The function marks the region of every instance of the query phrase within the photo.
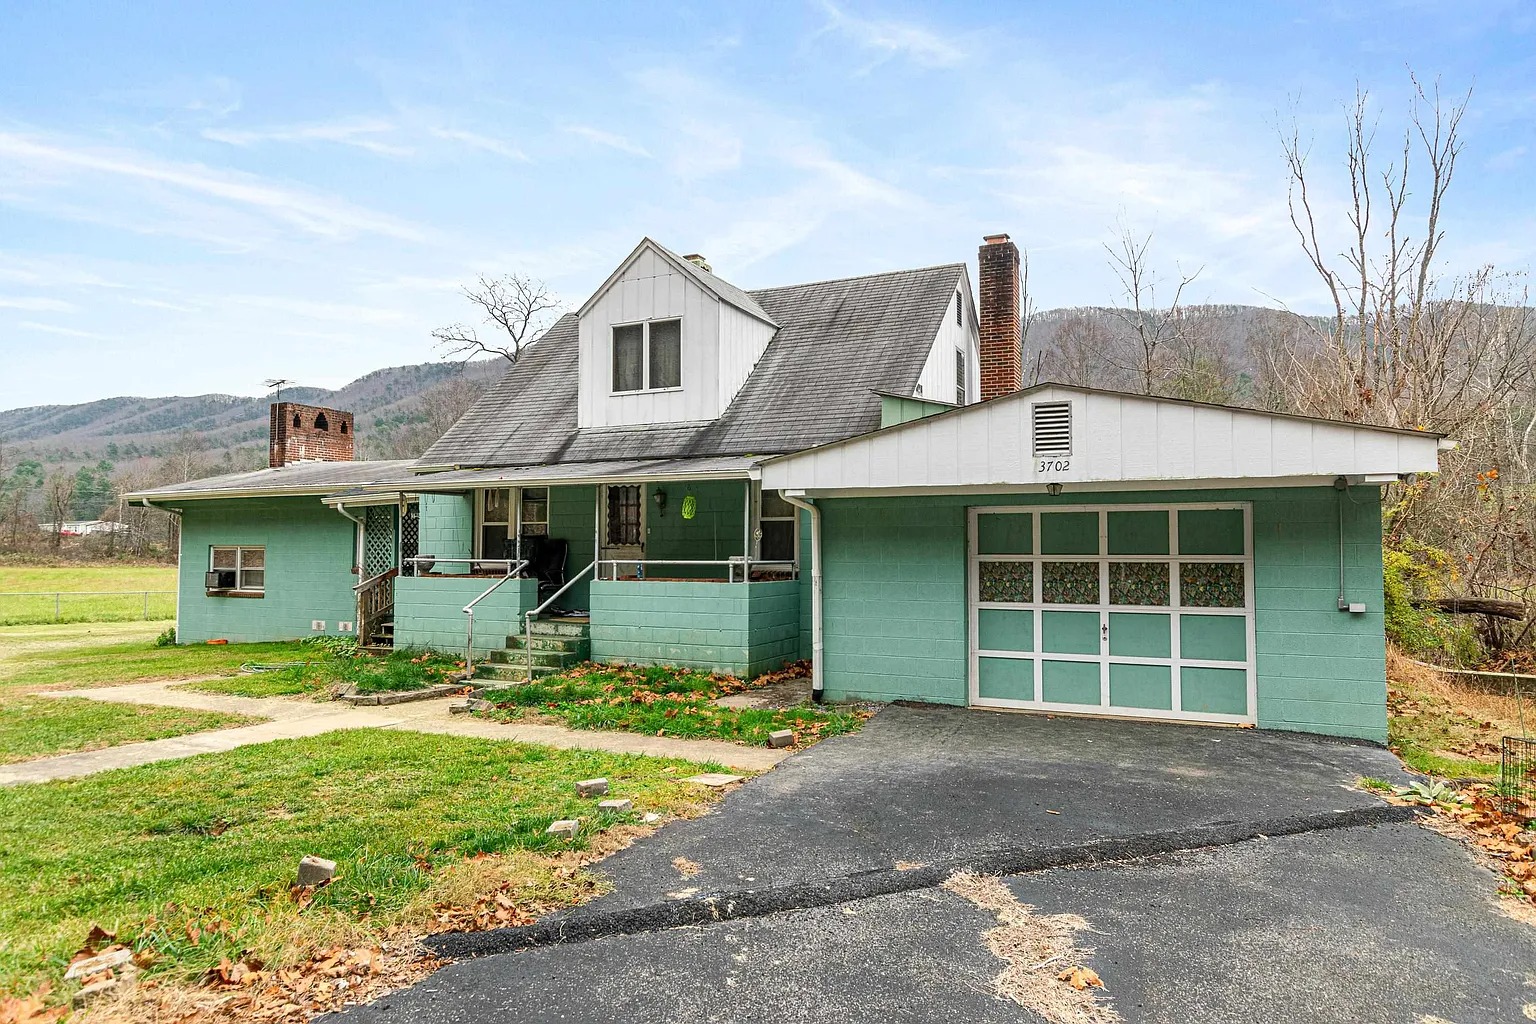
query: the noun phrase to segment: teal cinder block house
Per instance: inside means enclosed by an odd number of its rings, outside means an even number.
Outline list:
[[[272,407],[271,468],[141,492],[134,499],[178,512],[182,522],[178,638],[183,643],[355,634],[367,642],[468,652],[485,675],[522,679],[583,660],[676,664],[749,676],[809,657],[818,695],[1299,730],[1386,739],[1380,488],[1403,477],[1437,470],[1440,435],[1050,384],[1022,388],[1019,251],[1003,234],[979,247],[979,305],[964,263],[745,292],[714,275],[706,263],[643,239],[584,305],[558,320],[419,461],[354,462],[350,415],[286,402]]]

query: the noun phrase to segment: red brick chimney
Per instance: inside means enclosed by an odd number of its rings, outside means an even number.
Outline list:
[[[978,253],[979,273],[979,326],[980,396],[983,401],[1018,390],[1022,385],[1021,290],[1020,253],[1007,234],[986,235]]]
[[[291,402],[273,403],[270,411],[269,466],[273,468],[300,461],[354,461],[355,453],[352,413]]]

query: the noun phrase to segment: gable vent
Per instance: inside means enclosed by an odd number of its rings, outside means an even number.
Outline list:
[[[1032,404],[1033,453],[1035,457],[1046,458],[1070,456],[1072,452],[1071,402],[1051,402]]]

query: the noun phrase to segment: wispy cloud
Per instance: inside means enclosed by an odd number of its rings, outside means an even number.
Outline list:
[[[17,328],[43,333],[88,340],[111,341],[116,339],[106,334],[34,321],[23,321],[17,324]]]
[[[610,148],[636,156],[649,158],[651,154],[642,146],[622,136],[586,125],[573,124],[563,127],[566,133],[579,137],[598,145]]]
[[[274,183],[252,174],[211,168],[201,164],[171,162],[120,149],[101,149],[0,131],[0,158],[45,174],[51,181],[72,174],[150,184],[260,212],[278,222],[317,236],[332,238],[375,235],[416,242],[427,240],[428,231],[385,214],[359,207],[340,199]]]
[[[489,136],[470,131],[438,127],[428,129],[430,134],[437,138],[462,144],[470,148],[480,150],[519,162],[529,162],[530,158],[522,150],[511,144]]]
[[[936,31],[912,22],[859,17],[829,2],[822,3],[828,19],[823,31],[839,34],[860,47],[876,54],[876,64],[898,57],[905,58],[922,67],[941,68],[956,66],[965,61],[967,54],[958,43]]]
[[[46,297],[28,296],[0,296],[0,309],[12,309],[33,312],[67,312],[76,308],[71,304],[61,300]]]
[[[382,141],[379,136],[394,136],[399,130],[393,122],[378,118],[350,118],[334,121],[313,122],[256,129],[208,128],[200,133],[208,139],[242,147],[248,147],[271,142],[304,143],[328,143],[356,147],[378,155],[407,158],[415,153],[414,148]]]
[[[195,306],[145,297],[137,297],[129,299],[130,303],[140,307],[178,312],[193,312],[197,310]]]

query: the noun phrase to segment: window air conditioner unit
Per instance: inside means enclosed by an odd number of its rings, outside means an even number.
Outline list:
[[[234,589],[236,585],[236,570],[213,570],[205,573],[205,589],[210,590]]]

